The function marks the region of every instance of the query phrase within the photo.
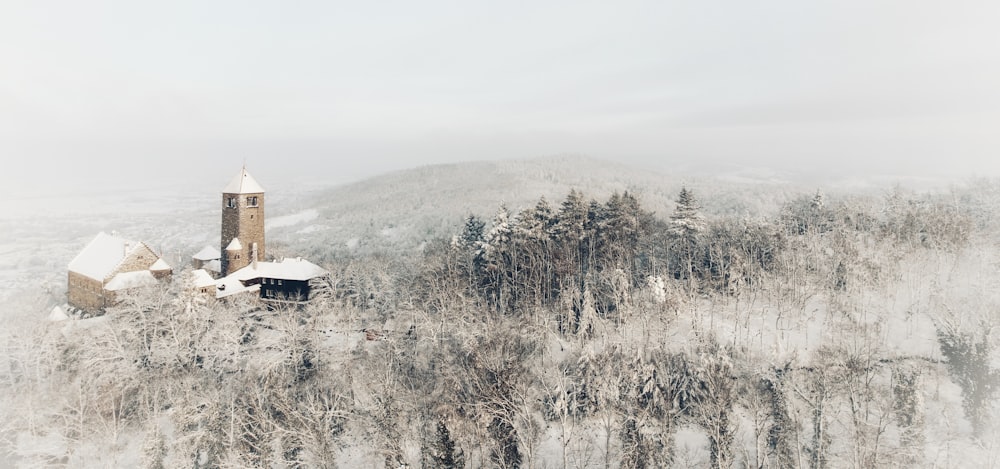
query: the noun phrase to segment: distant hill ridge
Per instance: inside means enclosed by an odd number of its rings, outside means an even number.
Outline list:
[[[343,251],[413,250],[429,239],[453,235],[467,215],[476,214],[488,222],[502,202],[514,213],[535,203],[543,196],[556,208],[572,188],[581,191],[586,197],[604,201],[614,192],[629,192],[638,196],[644,208],[664,218],[672,212],[678,192],[685,186],[693,190],[708,215],[759,216],[774,212],[789,196],[811,191],[786,183],[750,179],[738,180],[684,176],[581,156],[557,156],[526,160],[484,161],[433,165],[392,172],[319,192],[302,205],[319,213],[308,225],[285,226],[274,230],[277,239],[287,239],[300,247],[303,242],[314,246],[309,254],[323,256],[324,251]]]

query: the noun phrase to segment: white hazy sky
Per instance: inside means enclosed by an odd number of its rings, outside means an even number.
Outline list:
[[[300,1],[69,1],[3,0],[0,4],[0,151],[4,189],[35,190],[113,183],[116,175],[146,175],[162,185],[191,176],[222,185],[246,158],[250,167],[339,183],[392,169],[432,163],[573,153],[668,168],[676,164],[769,166],[826,171],[936,175],[1000,174],[1000,3],[995,0],[681,1],[376,2]]]

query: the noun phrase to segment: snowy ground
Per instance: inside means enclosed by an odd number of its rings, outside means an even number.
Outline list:
[[[624,325],[600,324],[600,339],[586,345],[597,351],[620,344],[650,343],[676,351],[695,347],[698,337],[711,333],[721,345],[730,345],[768,364],[808,364],[824,346],[862,336],[876,344],[883,354],[927,360],[922,390],[927,399],[926,460],[931,467],[1000,467],[1000,442],[974,442],[968,420],[963,417],[961,388],[950,378],[941,356],[936,334],[938,321],[953,317],[974,325],[978,317],[1000,324],[999,260],[996,246],[977,246],[957,256],[935,251],[920,251],[903,259],[885,287],[858,290],[848,301],[808,292],[788,302],[787,293],[775,290],[731,298],[692,298],[676,311],[652,320],[639,313]],[[52,208],[35,212],[12,212],[0,221],[0,302],[0,320],[43,319],[51,307],[64,301],[66,265],[97,232],[115,230],[127,237],[146,241],[176,268],[184,267],[190,255],[205,245],[218,243],[219,221],[217,193],[210,191],[165,203],[162,194],[137,192],[76,197],[72,206],[45,199]],[[268,242],[280,247],[275,251],[293,254],[303,240],[324,248],[330,216],[312,205],[323,203],[301,194],[280,194],[268,200]],[[572,467],[603,467],[604,431],[597,421],[580,422],[569,440]],[[677,460],[687,467],[705,467],[708,460],[704,431],[686,426],[676,434]],[[547,422],[536,445],[535,467],[562,467],[563,434],[557,422]],[[357,329],[325,329],[325,352],[332,356],[347,356],[351,351],[380,345],[366,342]],[[345,465],[380,467],[381,463],[358,433],[348,438],[341,455]],[[83,459],[118,467],[134,466],[137,440],[122,435],[105,461],[95,454]],[[15,444],[50,454],[64,442],[46,436],[16,435]],[[560,361],[578,346],[554,335],[550,338],[548,360]],[[396,239],[412,226],[379,224],[370,228],[367,236]],[[746,448],[753,448],[752,423],[747,415],[739,416],[739,434]],[[336,246],[353,249],[369,241],[353,235],[336,241]],[[470,462],[483,457],[472,449],[468,455]],[[833,422],[846,432],[845,416]],[[0,328],[0,345],[6,341],[7,328]],[[1000,353],[994,353],[994,367],[1000,367]],[[994,406],[994,422],[1000,420],[1000,408]],[[886,434],[889,445],[899,435]],[[415,459],[411,441],[406,452]],[[748,451],[745,458],[752,462],[754,455]],[[100,324],[99,320],[76,326]]]

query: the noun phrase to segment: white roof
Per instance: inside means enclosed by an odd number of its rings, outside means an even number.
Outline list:
[[[262,187],[247,171],[245,166],[238,175],[223,189],[223,193],[232,194],[262,193],[265,192]]]
[[[78,273],[96,280],[102,281],[110,275],[130,253],[145,246],[141,243],[132,241],[112,235],[101,232],[70,262],[68,267],[70,271]]]
[[[142,271],[124,272],[116,274],[105,286],[105,290],[116,291],[145,286],[156,284],[156,279],[148,269]]]
[[[227,247],[226,248],[227,251],[234,250],[240,250],[242,249],[242,245],[238,239],[234,237]]]
[[[54,322],[61,321],[69,319],[69,317],[66,313],[64,309],[59,306],[55,306],[51,311],[47,319]]]
[[[257,262],[255,269],[253,263],[232,273],[229,277],[233,277],[243,281],[259,278],[268,278],[290,280],[306,280],[327,275],[327,271],[305,259],[297,258],[288,258],[278,262]]]
[[[211,286],[215,286],[216,281],[211,276],[208,272],[203,269],[198,269],[191,272],[191,281],[192,285],[196,288],[201,288]]]
[[[207,261],[219,259],[221,258],[221,254],[218,248],[211,246],[206,246],[197,253],[192,256],[194,260]]]
[[[160,271],[171,270],[170,265],[165,262],[162,258],[160,258],[150,266],[148,270],[153,271]]]
[[[221,272],[221,261],[218,259],[214,259],[204,264],[203,267],[204,270],[218,273]]]
[[[243,285],[240,280],[232,276],[228,276],[215,281],[216,287],[216,298],[222,298],[241,293],[258,292],[260,288],[260,284],[255,284],[248,287]]]

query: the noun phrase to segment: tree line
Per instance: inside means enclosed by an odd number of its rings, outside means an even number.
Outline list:
[[[1000,374],[990,360],[995,349],[990,303],[981,305],[983,314],[934,312],[933,353],[901,353],[889,333],[888,292],[902,283],[939,282],[929,267],[960,264],[964,252],[981,248],[991,222],[953,199],[893,191],[879,201],[847,197],[830,202],[820,192],[793,199],[772,217],[712,217],[704,214],[693,191],[681,190],[674,211],[663,216],[645,211],[636,195],[624,192],[599,202],[573,190],[555,207],[543,199],[516,214],[502,204],[490,220],[468,215],[451,238],[437,240],[415,258],[372,256],[331,265],[333,279],[317,300],[301,308],[271,309],[249,302],[209,303],[178,284],[136,294],[104,316],[69,326],[44,325],[17,333],[3,354],[3,433],[17,457],[25,463],[159,467],[502,467],[872,467],[925,465],[936,422],[929,416],[930,380],[954,382],[962,397],[948,425],[969,422],[972,445],[992,442]],[[916,306],[932,311],[943,292],[919,289]],[[834,333],[810,337],[814,322],[825,322]]]

